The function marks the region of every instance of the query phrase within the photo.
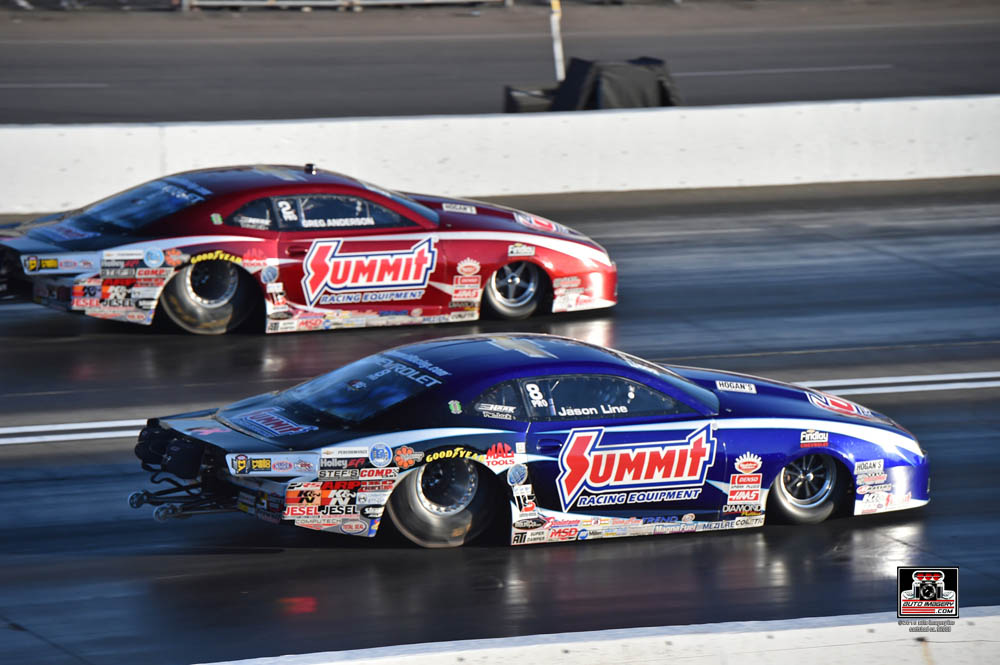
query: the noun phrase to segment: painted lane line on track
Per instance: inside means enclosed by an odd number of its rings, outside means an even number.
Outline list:
[[[803,73],[826,73],[852,71],[888,70],[895,67],[890,64],[873,64],[869,65],[858,65],[788,68],[770,68],[735,70],[716,70],[672,73],[673,77],[702,77],[725,76],[754,75],[790,74]]]
[[[838,395],[851,395],[874,394],[920,392],[976,389],[1000,387],[1000,381],[986,381],[984,382],[962,382],[918,385],[891,386],[873,387],[850,389],[835,389],[828,392]]]
[[[5,445],[55,442],[66,441],[73,441],[122,438],[131,438],[139,436],[140,430],[117,430],[115,431],[82,433],[20,437],[0,438],[0,446]]]
[[[97,429],[107,429],[138,426],[145,425],[147,419],[133,419],[133,420],[99,421],[72,423],[35,425],[8,427],[0,428],[0,435],[44,431],[86,430]]]
[[[831,386],[854,386],[888,384],[924,383],[940,381],[987,379],[1000,379],[1000,371],[986,372],[952,373],[929,375],[909,375],[890,377],[853,378],[800,382],[799,385],[816,388]]]
[[[112,86],[108,83],[29,83],[0,83],[0,89],[84,89],[107,88]]]
[[[145,425],[146,419],[131,419],[129,420],[83,422],[4,427],[0,429],[0,446],[22,444],[121,438],[132,438],[138,436],[140,431],[134,427]],[[6,436],[13,434],[34,434],[30,436]],[[60,434],[48,434],[48,432],[65,432]]]

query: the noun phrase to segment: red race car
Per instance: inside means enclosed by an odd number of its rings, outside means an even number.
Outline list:
[[[524,212],[480,202],[394,192],[307,164],[304,169],[287,166],[235,166],[187,172],[151,181],[81,209],[44,217],[13,228],[14,236],[0,240],[0,290],[19,280],[30,282],[35,301],[99,317],[149,325],[158,309],[183,329],[198,334],[221,334],[236,328],[263,302],[267,332],[271,332],[477,320],[483,306],[505,319],[523,319],[543,307],[559,312],[610,307],[616,303],[617,277],[615,265],[601,245],[562,225]]]

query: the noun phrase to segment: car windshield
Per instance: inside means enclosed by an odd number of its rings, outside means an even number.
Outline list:
[[[380,414],[387,409],[428,389],[443,383],[446,372],[428,363],[418,364],[409,362],[402,358],[388,355],[409,355],[390,351],[362,359],[290,389],[281,394],[281,400],[293,408],[304,407],[320,412],[349,423],[360,423]]]
[[[79,228],[86,230],[99,231],[110,226],[126,230],[135,230],[185,208],[201,202],[212,196],[213,192],[184,177],[171,176],[144,184],[100,201],[72,215],[73,220]]]
[[[712,411],[717,413],[719,405],[718,398],[712,392],[701,387],[691,381],[664,367],[621,351],[609,350],[628,364],[637,369],[643,370],[654,375],[659,379],[698,400]]]

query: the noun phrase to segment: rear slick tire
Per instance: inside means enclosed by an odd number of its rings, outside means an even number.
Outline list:
[[[425,464],[409,474],[391,496],[386,510],[396,528],[410,541],[424,548],[440,548],[457,547],[472,541],[486,529],[496,513],[496,479],[486,468],[464,459],[446,459]]]
[[[818,454],[809,454],[788,463],[775,479],[770,494],[769,509],[782,521],[795,524],[816,524],[825,520],[833,514],[844,499],[848,480],[846,472],[831,456]]]
[[[204,261],[184,266],[176,273],[164,289],[159,304],[173,323],[187,332],[204,335],[224,334],[233,330],[243,323],[253,310],[255,290],[251,278],[239,267],[229,261]]]

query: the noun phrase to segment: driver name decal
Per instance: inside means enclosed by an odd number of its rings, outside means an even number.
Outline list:
[[[622,494],[616,495],[611,503],[658,501],[695,498],[704,484],[708,468],[714,464],[717,443],[710,426],[706,425],[680,440],[601,445],[605,428],[574,429],[570,433],[559,457],[560,473],[557,480],[558,490],[564,511],[568,510],[579,501],[580,505],[603,505],[602,497],[583,497],[594,501],[583,501],[581,492],[600,493],[618,490],[666,490],[635,492],[635,496]]]
[[[436,264],[437,254],[433,238],[426,238],[408,249],[395,251],[351,253],[340,251],[342,240],[319,240],[312,243],[303,263],[304,275],[302,281],[303,291],[309,304],[314,306],[325,293],[360,291],[425,288]]]

